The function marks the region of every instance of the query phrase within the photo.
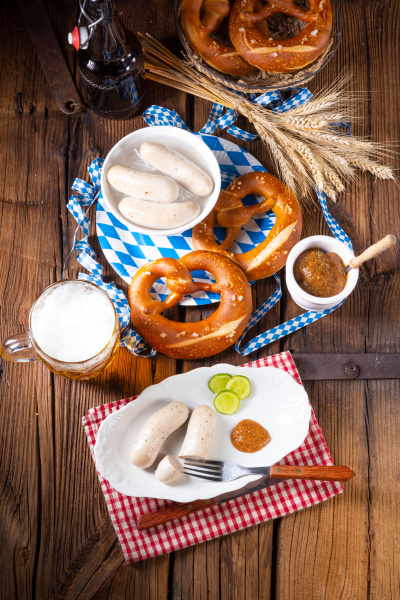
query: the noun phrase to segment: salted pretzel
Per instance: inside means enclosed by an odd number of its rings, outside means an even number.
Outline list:
[[[194,248],[217,252],[234,261],[244,272],[248,280],[258,280],[272,275],[282,268],[286,263],[288,253],[291,249],[300,239],[302,224],[301,210],[295,195],[282,181],[267,173],[254,171],[239,177],[220,193],[217,203],[209,215],[199,224],[193,228],[192,239]],[[266,238],[253,249],[242,254],[233,253],[228,251],[242,225],[248,222],[254,215],[262,213],[272,209],[276,217],[276,222]],[[262,201],[251,206],[244,206],[241,199],[250,194],[255,194],[263,197]],[[226,228],[226,235],[224,240],[220,245],[214,238],[214,228],[216,224]]]
[[[188,254],[178,260],[171,258],[164,258],[153,261],[142,267],[135,275],[129,289],[129,301],[131,309],[131,319],[138,332],[152,347],[166,355],[182,359],[196,359],[214,355],[224,350],[235,342],[244,330],[251,315],[252,303],[250,286],[242,271],[231,260],[220,254],[202,251],[196,251]],[[174,306],[187,294],[191,294],[199,290],[212,291],[220,294],[220,305],[211,316],[198,322],[182,323],[165,318],[161,313]],[[151,286],[161,277],[166,277],[168,286],[172,293],[163,301],[153,300],[150,295]],[[211,273],[217,281],[213,284],[193,281],[191,274],[192,270],[205,270]]]
[[[332,28],[332,12],[330,0],[309,0],[310,11],[304,10],[289,0],[270,0],[260,8],[260,0],[236,0],[230,14],[229,31],[232,42],[234,46],[247,62],[262,70],[272,72],[288,72],[300,69],[315,61],[324,51],[328,45]],[[274,40],[269,36],[267,19],[277,13],[283,13],[297,18],[308,24],[297,36],[288,39]]]
[[[227,46],[211,38],[210,35],[218,29],[224,19],[229,16],[230,10],[230,5],[229,0],[193,0],[182,0],[181,7],[181,24],[186,36],[192,47],[207,63],[216,69],[227,74],[238,76],[245,75],[255,69],[231,46]],[[202,20],[200,15],[201,9],[203,12]]]

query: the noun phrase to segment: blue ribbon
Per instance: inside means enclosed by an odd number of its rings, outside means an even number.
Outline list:
[[[246,95],[240,94],[243,98],[258,105],[265,107],[269,107],[273,112],[280,113],[289,111],[308,102],[312,98],[312,93],[306,88],[296,88],[287,91],[295,92],[289,98],[284,101],[280,91],[267,92],[257,96],[252,93]],[[218,126],[221,130],[226,129],[229,134],[243,141],[252,141],[257,139],[258,135],[252,134],[233,125],[236,120],[237,115],[234,109],[227,109],[218,103],[214,103],[212,107],[208,121],[199,132],[201,134],[213,134]],[[144,113],[143,117],[148,125],[156,125],[162,123],[156,121],[153,114],[153,109],[157,109],[158,115],[162,117],[159,111],[160,107],[152,106]],[[331,123],[330,126],[337,128],[345,128],[350,136],[353,132],[350,123],[344,122]]]

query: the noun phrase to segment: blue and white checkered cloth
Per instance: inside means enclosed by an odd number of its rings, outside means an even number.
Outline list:
[[[121,344],[137,355],[154,356],[154,352],[129,325],[129,305],[122,291],[113,284],[103,283],[104,268],[95,260],[95,255],[88,243],[90,224],[86,213],[97,199],[97,236],[107,260],[118,274],[129,283],[139,268],[149,261],[164,257],[179,258],[192,251],[192,230],[171,236],[153,236],[132,232],[103,207],[100,186],[100,176],[103,159],[97,157],[88,168],[92,184],[76,178],[72,188],[75,193],[70,199],[67,206],[78,225],[74,238],[73,248],[80,263],[91,274],[81,273],[78,277],[94,282],[105,290],[112,298],[120,319],[122,333]],[[264,167],[250,154],[232,142],[212,135],[218,127],[243,140],[251,140],[257,137],[234,126],[236,115],[234,109],[227,109],[214,103],[208,121],[198,134],[214,153],[221,168],[222,189],[239,176],[250,171],[265,171]],[[326,311],[308,311],[257,336],[240,349],[241,343],[248,330],[256,324],[281,298],[281,285],[279,275],[274,275],[279,288],[252,316],[244,332],[235,345],[236,350],[244,356],[305,326],[336,310],[340,305]],[[253,219],[242,228],[232,248],[233,252],[244,253],[258,245],[266,236],[274,224],[275,215],[271,212]],[[257,97],[250,93],[246,98],[277,112],[287,111],[308,101],[312,95],[308,89],[300,88],[284,102],[279,92],[270,92]],[[142,116],[150,126],[166,125],[189,130],[186,125],[175,111],[152,105]],[[326,220],[334,236],[351,247],[350,239],[329,213],[324,192],[316,191]],[[183,297],[182,305],[201,305],[219,301],[219,295],[206,292],[199,292],[192,296]],[[164,301],[170,291],[162,280],[154,284],[153,296]],[[212,282],[206,272],[195,272],[195,278],[203,281]],[[224,236],[224,229],[216,228],[215,235],[220,242]],[[78,241],[76,237],[79,229],[84,236]],[[260,201],[255,197],[250,197],[249,203]]]

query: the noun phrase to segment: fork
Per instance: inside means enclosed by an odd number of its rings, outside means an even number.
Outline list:
[[[244,467],[238,464],[229,462],[207,460],[203,461],[190,459],[186,459],[184,463],[184,472],[189,475],[210,481],[222,482],[234,480],[243,476],[256,474],[273,478],[282,479],[322,480],[329,481],[346,481],[352,478],[355,474],[352,470],[345,466],[319,466],[297,465],[292,466],[284,465],[275,465],[264,467]]]

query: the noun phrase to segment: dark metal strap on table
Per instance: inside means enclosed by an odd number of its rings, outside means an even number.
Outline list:
[[[393,354],[389,353],[381,354],[366,353],[354,354],[325,354],[313,353],[307,354],[297,353],[293,353],[293,357],[300,374],[302,380],[324,380],[369,379],[395,379],[400,378],[400,354]]]
[[[74,115],[80,112],[85,108],[80,98],[63,56],[59,45],[41,0],[18,0],[21,11],[34,47],[53,95],[61,111],[66,114],[70,115]]]

